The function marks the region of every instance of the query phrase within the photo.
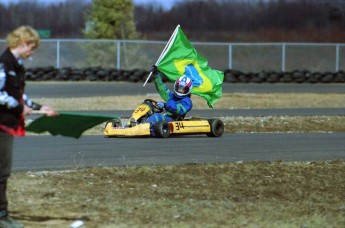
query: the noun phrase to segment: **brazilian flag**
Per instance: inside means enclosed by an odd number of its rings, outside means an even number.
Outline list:
[[[156,64],[159,70],[167,76],[169,80],[174,81],[182,75],[188,76],[193,82],[193,88],[191,93],[200,96],[206,100],[209,107],[213,108],[214,104],[222,97],[222,85],[224,78],[224,72],[209,68],[207,59],[199,54],[189,41],[178,24],[165,49],[158,60]]]

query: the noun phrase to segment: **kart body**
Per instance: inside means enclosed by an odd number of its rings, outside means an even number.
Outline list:
[[[154,113],[160,113],[165,111],[159,108],[156,101],[151,99],[147,99],[136,108],[127,122],[121,118],[117,118],[107,122],[104,129],[104,135],[108,137],[150,137],[150,123],[145,123],[146,119]],[[154,131],[155,137],[166,138],[172,135],[182,135],[201,134],[205,134],[210,137],[221,137],[224,131],[224,125],[222,121],[216,118],[208,119],[191,117],[169,122],[162,121],[156,123],[152,126]]]

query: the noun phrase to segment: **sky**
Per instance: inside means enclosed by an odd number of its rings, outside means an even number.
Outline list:
[[[166,9],[170,9],[178,0],[133,0],[134,4],[139,5],[152,4],[156,5],[160,5],[164,8]],[[67,0],[0,0],[1,3],[3,3],[7,4],[11,2],[29,1],[33,1],[45,3],[45,4],[52,3],[56,3],[65,1]],[[74,1],[78,1],[80,0],[76,0]],[[90,1],[92,0],[88,0],[86,1]]]
[[[178,1],[176,0],[133,0],[134,4],[142,5],[150,3],[148,4],[155,4],[163,6],[163,8],[168,9],[172,8],[172,6]]]

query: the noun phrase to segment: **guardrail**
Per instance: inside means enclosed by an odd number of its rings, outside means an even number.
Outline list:
[[[232,69],[244,72],[275,71],[282,71],[305,70],[315,72],[322,72],[329,71],[336,72],[341,70],[345,70],[345,44],[329,43],[229,43],[207,42],[192,42],[197,51],[207,59],[210,67],[221,70]],[[98,40],[76,39],[43,39],[40,47],[32,58],[25,62],[26,68],[35,67],[46,67],[51,66],[57,68],[72,67],[79,68],[96,67],[122,69],[126,70],[139,69],[148,69],[158,58],[167,41],[124,40]],[[6,45],[5,40],[0,40],[0,48],[4,49]]]

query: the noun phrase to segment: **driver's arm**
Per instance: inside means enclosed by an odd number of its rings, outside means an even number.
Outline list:
[[[165,84],[162,80],[161,77],[161,73],[159,72],[158,71],[156,75],[154,75],[154,82],[157,90],[160,95],[165,102],[169,100],[170,98],[170,90]]]

